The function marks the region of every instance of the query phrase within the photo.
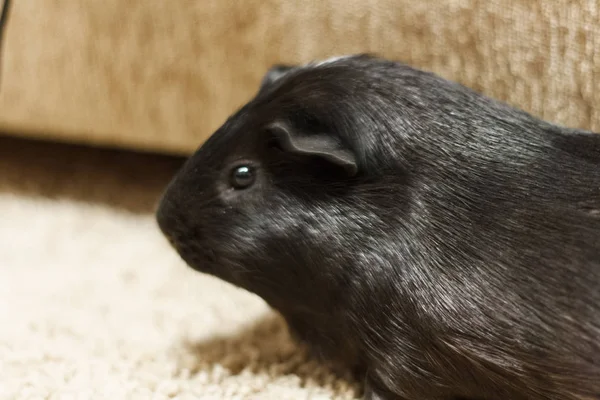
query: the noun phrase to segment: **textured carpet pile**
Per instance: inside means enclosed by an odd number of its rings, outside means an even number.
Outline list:
[[[307,356],[290,338],[283,322],[257,297],[211,277],[190,271],[177,257],[157,230],[151,212],[160,191],[180,161],[149,156],[23,142],[1,139],[0,144],[0,399],[353,399],[359,394],[356,386]]]

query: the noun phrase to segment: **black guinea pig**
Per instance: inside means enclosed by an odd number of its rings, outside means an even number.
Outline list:
[[[370,55],[354,55],[300,66],[277,66],[267,73],[256,96],[232,116],[192,155],[166,189],[157,211],[158,225],[184,260],[196,270],[213,275],[256,294],[281,313],[292,331],[320,356],[342,362],[365,376],[365,399],[445,400],[600,399],[600,135],[556,126],[428,72]]]

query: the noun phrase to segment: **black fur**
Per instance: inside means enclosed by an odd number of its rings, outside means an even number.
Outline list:
[[[362,54],[327,63],[290,68],[265,81],[257,96],[229,119],[188,161],[167,189],[157,213],[158,224],[188,265],[258,294],[284,316],[294,332],[322,356],[339,359],[365,373],[367,398],[420,400],[443,399],[600,399],[600,135],[555,126],[432,74],[397,63]],[[241,163],[256,167],[256,180],[250,188],[235,191],[229,184],[230,170]],[[283,145],[270,128],[273,123],[285,125],[294,139],[315,140],[309,152],[297,152]],[[319,152],[323,137],[337,151],[344,151],[356,168],[353,174]]]

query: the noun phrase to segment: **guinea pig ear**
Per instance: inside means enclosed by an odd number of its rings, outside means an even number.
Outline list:
[[[263,78],[260,87],[262,88],[274,82],[290,71],[295,68],[294,66],[282,64],[276,64],[271,67],[266,73]]]
[[[355,176],[358,171],[358,167],[356,158],[353,152],[343,146],[337,138],[325,133],[313,133],[307,134],[297,130],[288,124],[281,122],[276,122],[269,125],[268,129],[282,150],[299,155],[319,157],[341,168],[350,176]]]

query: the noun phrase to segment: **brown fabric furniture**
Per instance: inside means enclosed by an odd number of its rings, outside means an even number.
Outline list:
[[[253,95],[264,71],[275,62],[293,63],[355,52],[372,52],[430,70],[559,124],[600,131],[600,3],[596,0],[301,0],[198,0],[194,1],[134,0],[15,0],[9,16],[3,49],[0,95],[0,130],[14,134],[68,141],[186,154],[196,148],[229,114]]]

